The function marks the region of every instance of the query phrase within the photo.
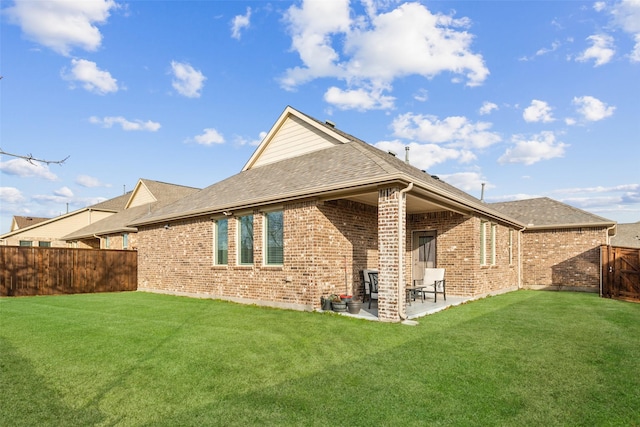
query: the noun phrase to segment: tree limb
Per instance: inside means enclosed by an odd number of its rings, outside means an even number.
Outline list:
[[[51,164],[62,164],[71,156],[68,156],[61,160],[52,160],[40,159],[36,158],[31,154],[26,155],[22,155],[14,154],[6,152],[0,148],[0,155],[4,154],[5,155],[23,159],[32,164],[36,164],[33,162],[43,163],[48,165]]]

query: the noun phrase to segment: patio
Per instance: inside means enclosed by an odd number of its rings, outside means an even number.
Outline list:
[[[450,307],[462,304],[477,298],[472,297],[448,296],[446,302],[440,294],[437,302],[434,303],[432,298],[427,297],[423,302],[419,300],[413,301],[406,306],[407,320],[414,320],[446,309]],[[360,314],[351,314],[347,312],[343,312],[338,314],[352,317],[375,321],[379,320],[378,315],[377,301],[373,301],[370,309],[368,301],[363,304]]]

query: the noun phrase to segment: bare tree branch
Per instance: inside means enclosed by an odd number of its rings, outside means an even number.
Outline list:
[[[36,158],[31,154],[26,155],[22,155],[14,154],[6,152],[0,148],[0,155],[4,154],[5,155],[23,159],[32,164],[39,163],[43,163],[48,165],[51,164],[62,164],[71,156],[68,156],[61,160],[52,160],[40,159]]]

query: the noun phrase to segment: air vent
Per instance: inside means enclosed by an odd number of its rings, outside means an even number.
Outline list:
[[[431,175],[432,178],[436,180],[440,180],[440,178],[436,175]]]
[[[325,123],[327,125],[331,127],[331,128],[335,128],[335,123],[329,120],[326,120]]]

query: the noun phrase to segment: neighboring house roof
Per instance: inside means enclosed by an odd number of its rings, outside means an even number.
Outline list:
[[[11,231],[0,236],[0,239],[6,239],[19,234],[26,236],[25,232],[29,232],[29,236],[45,229],[55,229],[54,235],[56,240],[68,232],[79,228],[78,223],[83,216],[87,216],[88,220],[82,219],[82,227],[95,216],[92,212],[100,212],[102,216],[114,214],[123,209],[127,200],[129,199],[130,193],[127,194],[107,200],[52,218],[47,219],[23,228],[19,228]]]
[[[413,182],[413,200],[420,198],[441,210],[448,209],[468,214],[473,212],[521,226],[522,224],[466,193],[418,169],[395,157],[335,128],[332,124],[322,123],[288,106],[241,172],[135,221],[131,225],[150,224],[169,220],[237,210],[313,197],[338,197],[358,199],[358,194],[368,193],[375,196],[369,203],[377,205],[377,189],[379,185],[397,183],[403,187]],[[289,139],[289,146],[277,131],[281,129],[294,133],[287,125],[297,122],[296,136]],[[275,151],[288,151],[289,155],[277,156]],[[264,161],[259,154],[269,157],[269,161]]]
[[[492,203],[489,205],[497,210],[513,217],[524,223],[527,229],[554,228],[584,227],[593,226],[591,227],[603,226],[610,227],[614,226],[616,222],[585,211],[555,200],[545,197],[506,202]]]
[[[616,228],[616,235],[611,237],[610,244],[614,246],[630,247],[635,248],[640,248],[640,222],[634,223],[618,224]]]
[[[127,199],[123,204],[126,208],[111,216],[82,228],[63,237],[63,240],[69,241],[109,234],[124,232],[137,232],[136,228],[128,225],[139,218],[152,213],[161,208],[175,201],[198,191],[200,189],[145,179],[140,179],[132,192],[128,193]]]
[[[14,231],[19,229],[23,229],[28,227],[50,219],[52,218],[37,217],[19,216],[14,216],[12,224],[11,231]]]

